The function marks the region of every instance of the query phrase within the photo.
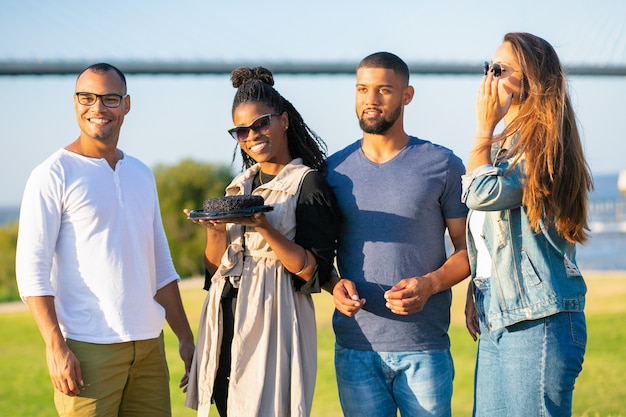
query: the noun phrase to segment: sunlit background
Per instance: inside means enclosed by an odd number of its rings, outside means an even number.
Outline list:
[[[107,2],[8,0],[0,3],[0,65],[18,62],[168,62],[172,63],[209,61],[237,67],[242,64],[263,65],[304,62],[347,63],[355,66],[362,57],[380,50],[392,51],[410,63],[463,64],[479,66],[485,60],[489,60],[507,31],[527,31],[543,37],[555,47],[565,67],[626,68],[626,2],[618,0],[571,0],[508,2],[446,1],[248,1],[135,1],[113,0]],[[133,105],[123,127],[119,147],[152,166],[158,163],[173,164],[185,158],[209,162],[230,163],[236,143],[225,133],[232,123],[230,113],[234,91],[227,75],[128,75],[128,89]],[[0,75],[0,131],[2,147],[0,154],[0,206],[18,207],[29,172],[55,150],[72,142],[79,135],[71,102],[76,75]],[[569,76],[572,99],[581,125],[589,164],[608,199],[618,199],[616,180],[619,172],[626,169],[626,142],[622,126],[626,111],[626,76]],[[450,147],[466,162],[473,134],[475,93],[482,74],[472,75],[411,75],[417,94],[406,110],[406,132]],[[276,88],[298,108],[307,123],[325,140],[331,153],[360,138],[360,133],[354,111],[354,75],[276,75]]]

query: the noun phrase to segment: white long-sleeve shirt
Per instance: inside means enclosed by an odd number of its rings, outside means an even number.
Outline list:
[[[165,311],[153,298],[157,290],[179,278],[174,268],[162,223],[155,181],[149,168],[137,159],[125,154],[113,170],[104,159],[88,158],[61,148],[33,170],[26,185],[21,206],[16,261],[16,272],[19,291],[23,299],[30,296],[54,296],[58,320],[64,337],[91,343],[114,343],[158,337],[163,328]]]

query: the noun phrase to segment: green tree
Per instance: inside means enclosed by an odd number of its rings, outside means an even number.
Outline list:
[[[20,299],[17,289],[15,267],[15,261],[17,238],[17,233],[18,227],[16,223],[11,223],[0,227],[0,302],[5,301],[12,301]]]
[[[190,222],[183,213],[184,208],[194,209],[202,207],[202,202],[208,198],[223,195],[225,188],[233,177],[230,167],[224,163],[220,165],[184,160],[173,166],[157,165],[153,170],[157,185],[163,222],[175,266],[182,278],[205,273],[202,258],[206,241],[206,233],[204,228]],[[0,226],[0,302],[19,300],[15,275],[15,261],[18,227],[16,223]]]
[[[169,166],[161,164],[156,166],[153,170],[157,186],[164,228],[167,235],[172,257],[177,270],[182,277],[204,274],[203,255],[206,242],[206,234],[205,229],[189,221],[183,213],[183,209],[200,209],[204,200],[208,198],[224,195],[225,189],[233,177],[233,173],[229,165],[223,164],[202,163],[191,160],[183,160],[175,165]]]

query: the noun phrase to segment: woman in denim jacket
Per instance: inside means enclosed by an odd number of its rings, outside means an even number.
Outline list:
[[[466,309],[467,326],[474,340],[480,333],[475,378],[474,416],[570,416],[574,383],[581,370],[586,342],[584,308],[586,287],[575,260],[575,245],[587,239],[587,195],[592,187],[592,179],[583,152],[561,65],[555,51],[547,41],[527,33],[508,33],[490,63],[485,63],[485,74],[478,92],[476,116],[477,130],[463,182],[463,198],[470,210],[467,225],[467,242],[472,274]],[[503,132],[494,135],[495,128],[504,119]]]

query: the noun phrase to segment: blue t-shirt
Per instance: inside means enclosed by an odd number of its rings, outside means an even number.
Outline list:
[[[364,157],[359,140],[328,158],[328,181],[334,191],[343,215],[338,252],[338,266],[341,277],[354,281],[361,297],[367,300],[363,308],[352,319],[335,310],[333,322],[337,343],[342,347],[359,350],[370,350],[383,352],[448,349],[450,344],[447,332],[449,327],[451,295],[450,290],[433,295],[421,312],[406,316],[393,314],[385,305],[384,292],[404,278],[423,275],[439,268],[446,261],[445,219],[466,217],[467,208],[461,201],[461,176],[465,171],[462,161],[449,149],[412,136],[407,145],[391,160],[382,164],[375,163]]]

